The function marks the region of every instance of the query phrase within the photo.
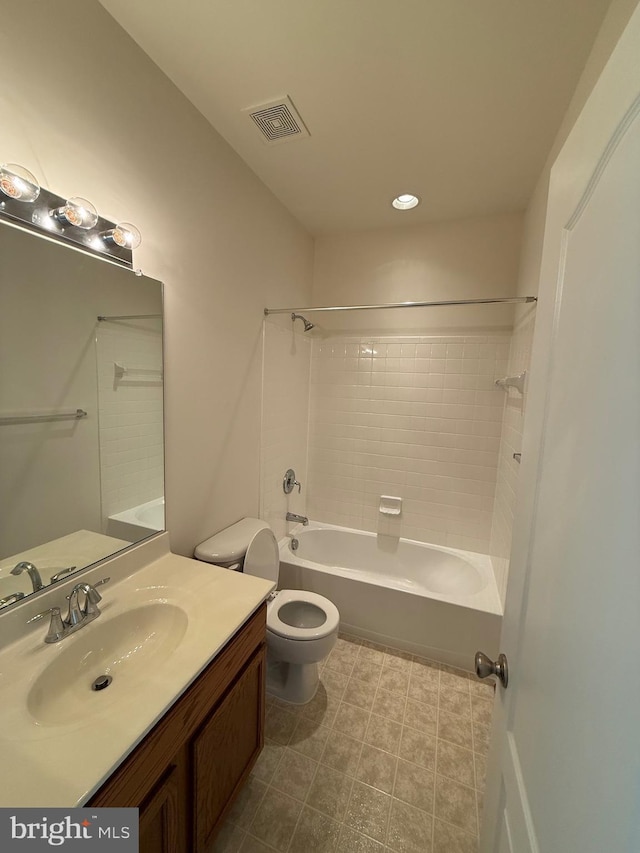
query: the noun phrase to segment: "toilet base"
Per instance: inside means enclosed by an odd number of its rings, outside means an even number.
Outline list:
[[[297,664],[280,661],[272,661],[268,659],[266,685],[267,693],[283,701],[298,705],[306,704],[313,699],[317,691],[319,683],[319,671],[317,662]]]

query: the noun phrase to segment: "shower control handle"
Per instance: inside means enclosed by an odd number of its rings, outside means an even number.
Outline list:
[[[286,471],[283,480],[283,490],[285,494],[290,494],[293,490],[296,485],[300,494],[301,490],[301,484],[296,478],[295,471],[291,468]]]
[[[496,676],[499,680],[505,689],[508,685],[508,665],[506,655],[500,654],[495,662],[482,652],[478,651],[475,656],[475,670],[478,677],[482,679],[491,676]]]

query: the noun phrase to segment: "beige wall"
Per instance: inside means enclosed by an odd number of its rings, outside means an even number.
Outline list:
[[[310,298],[313,243],[308,235],[220,137],[95,0],[1,0],[3,47],[0,57],[0,160],[24,164],[50,189],[60,194],[87,196],[105,217],[136,222],[144,236],[134,262],[148,275],[165,281],[166,329],[166,474],[168,522],[173,550],[188,555],[199,540],[245,515],[257,515],[259,497],[260,393],[262,308],[269,304],[305,303]]]
[[[514,296],[516,289],[522,226],[522,214],[508,214],[457,221],[322,236],[316,240],[313,293],[314,305],[338,305]],[[328,329],[384,329],[422,331],[472,330],[506,328],[512,325],[513,307],[492,306],[416,309],[315,315],[318,323]]]
[[[569,106],[561,124],[531,198],[525,215],[522,244],[522,251],[518,283],[518,294],[530,293],[535,295],[538,291],[547,202],[548,185],[551,168],[611,53],[622,33],[632,13],[638,4],[638,0],[613,0],[598,34]]]

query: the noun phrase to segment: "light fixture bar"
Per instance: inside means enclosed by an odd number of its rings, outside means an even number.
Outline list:
[[[264,309],[264,315],[281,314],[296,312],[302,312],[306,313],[315,312],[373,310],[404,308],[441,307],[459,305],[500,304],[532,303],[538,301],[536,296],[524,296],[521,297],[487,298],[460,300],[430,301],[422,301],[368,305],[334,306],[313,307]]]
[[[40,188],[40,192],[32,202],[26,202],[0,193],[0,220],[8,221],[58,242],[76,247],[99,257],[105,258],[129,269],[133,269],[133,254],[130,248],[121,246],[114,242],[106,243],[100,234],[117,228],[116,223],[97,215],[93,225],[89,228],[75,226],[69,222],[62,221],[51,215],[51,211],[57,211],[67,205],[68,200],[51,192],[44,188]]]

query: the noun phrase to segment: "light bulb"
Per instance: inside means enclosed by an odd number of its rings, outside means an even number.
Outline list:
[[[399,210],[406,210],[414,208],[419,204],[420,200],[417,196],[410,194],[401,194],[392,201],[392,206]]]
[[[88,230],[94,227],[98,220],[98,213],[94,206],[87,200],[79,197],[71,197],[63,206],[51,211],[51,215],[63,224],[69,224],[84,230]]]
[[[136,248],[140,245],[142,240],[140,232],[136,226],[130,223],[123,222],[119,224],[110,232],[113,242],[123,248],[132,250]]]
[[[17,164],[3,164],[0,168],[0,191],[13,200],[17,200],[31,203],[35,201],[40,193],[40,186],[34,175],[26,169]]]

